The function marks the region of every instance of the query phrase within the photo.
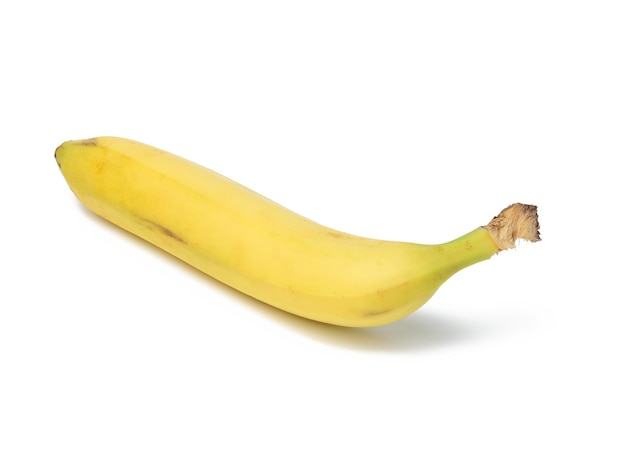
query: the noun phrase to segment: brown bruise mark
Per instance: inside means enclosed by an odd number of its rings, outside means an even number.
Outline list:
[[[78,144],[86,146],[96,146],[97,144],[97,138],[88,138],[90,139],[85,139],[78,142]]]
[[[379,316],[388,312],[392,310],[389,308],[387,309],[374,310],[364,313],[363,317],[374,317]]]
[[[376,294],[380,299],[384,299],[389,292],[393,290],[394,291],[403,287],[409,285],[409,281],[405,281],[395,286],[385,289],[381,289],[376,292]],[[395,308],[380,308],[364,313],[364,317],[374,317],[382,315],[389,312]]]
[[[148,227],[152,227],[166,236],[175,240],[186,245],[186,241],[181,237],[172,231],[168,228],[155,222],[148,220],[142,220]]]
[[[328,231],[328,235],[331,237],[339,239],[344,239],[348,237],[342,233],[334,231]]]
[[[358,241],[362,241],[367,240],[364,238],[359,236],[353,235],[346,233],[332,230],[328,230],[330,231],[327,231],[328,237],[329,236],[335,239],[346,240]]]

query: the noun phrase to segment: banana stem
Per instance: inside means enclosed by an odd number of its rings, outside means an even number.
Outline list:
[[[488,231],[498,247],[499,251],[514,248],[518,239],[522,239],[532,242],[540,241],[539,227],[537,207],[533,205],[515,203],[506,208],[490,221],[484,228]]]

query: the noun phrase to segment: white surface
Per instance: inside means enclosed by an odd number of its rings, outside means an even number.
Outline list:
[[[488,461],[625,460],[625,337],[623,159],[626,148],[626,34],[623,2],[597,1],[362,2],[338,1],[278,2],[109,2],[97,7],[88,2],[14,2],[0,8],[1,76],[0,96],[3,289],[0,293],[0,461],[189,461],[212,460],[337,461],[360,460]],[[178,153],[216,170],[315,220],[342,230],[373,237],[431,243],[452,239],[486,222],[511,201],[539,204],[543,242],[507,252],[466,270],[447,282],[426,306],[404,320],[382,328],[355,330],[326,326],[295,318],[239,295],[86,212],[69,191],[52,157],[61,141],[102,135],[127,136]]]

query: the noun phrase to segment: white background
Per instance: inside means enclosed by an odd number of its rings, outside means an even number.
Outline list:
[[[361,460],[486,461],[625,460],[625,336],[623,158],[626,151],[626,17],[622,1],[278,1],[124,2],[5,2],[0,9],[0,96],[2,275],[0,298],[0,461],[338,461]],[[484,224],[511,201],[538,204],[543,242],[520,246],[455,275],[421,310],[391,326],[360,330],[328,326],[296,318],[240,295],[87,212],[69,191],[52,156],[60,142],[100,135],[126,136],[175,152],[224,174],[325,225],[370,237],[428,243],[444,242]]]

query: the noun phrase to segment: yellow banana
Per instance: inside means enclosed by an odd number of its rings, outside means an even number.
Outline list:
[[[95,213],[172,254],[218,280],[264,302],[297,315],[331,324],[359,327],[382,325],[400,319],[422,306],[449,277],[463,268],[489,258],[500,250],[514,247],[516,239],[539,240],[536,206],[518,204],[509,206],[486,226],[480,227],[453,241],[438,245],[426,245],[370,239],[347,234],[318,224],[289,210],[221,175],[175,155],[138,142],[116,137],[101,137],[64,143],[56,149],[55,159],[71,189],[82,203]]]

